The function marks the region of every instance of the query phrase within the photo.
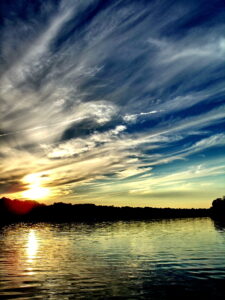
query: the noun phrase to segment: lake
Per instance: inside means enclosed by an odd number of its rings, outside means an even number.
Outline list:
[[[142,221],[100,223],[90,224],[51,224],[47,223],[33,224],[18,224],[8,225],[0,228],[0,299],[118,299],[204,299],[224,299],[225,289],[225,229],[209,218],[193,218],[142,222]]]

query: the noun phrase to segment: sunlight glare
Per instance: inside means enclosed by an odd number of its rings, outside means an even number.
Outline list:
[[[28,233],[28,238],[26,250],[28,259],[28,262],[33,262],[34,259],[36,255],[38,248],[38,242],[35,231],[34,230],[30,230],[29,235]]]
[[[24,180],[26,183],[39,185],[40,183],[40,181],[41,179],[39,174],[28,174],[30,175],[26,175],[24,178]]]
[[[38,174],[30,174],[24,177],[24,182],[29,184],[29,188],[26,190],[22,192],[22,196],[27,199],[31,199],[35,200],[40,199],[47,197],[50,193],[50,192],[49,188],[43,187],[41,185],[43,180],[44,180],[41,175],[41,174],[36,173]]]
[[[45,197],[49,195],[49,190],[50,189],[37,186],[33,186],[35,187],[32,187],[28,190],[27,190],[22,193],[23,195],[23,197],[30,199],[40,199]]]

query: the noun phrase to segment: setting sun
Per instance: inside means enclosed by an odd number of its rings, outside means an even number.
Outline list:
[[[33,187],[28,190],[27,190],[22,193],[23,197],[30,199],[40,199],[45,197],[49,195],[49,189],[47,188],[40,187],[36,186],[38,187]]]
[[[32,199],[37,200],[35,199],[40,199],[44,198],[48,196],[50,192],[49,188],[44,187],[40,186],[42,185],[42,181],[44,180],[41,174],[30,174],[24,177],[24,182],[29,184],[29,189],[25,190],[22,194],[23,197],[28,199]]]

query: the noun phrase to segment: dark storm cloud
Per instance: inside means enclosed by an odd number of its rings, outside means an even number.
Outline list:
[[[15,193],[26,190],[27,189],[27,185],[23,183],[22,184],[20,180],[15,180],[12,178],[2,178],[0,181],[0,194],[8,194]]]

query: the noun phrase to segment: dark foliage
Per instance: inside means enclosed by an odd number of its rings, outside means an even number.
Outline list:
[[[142,220],[166,218],[202,217],[209,216],[209,209],[183,209],[161,208],[153,208],[149,207],[141,208],[124,207],[104,206],[97,206],[93,204],[77,204],[75,205],[63,203],[55,203],[52,205],[44,205],[34,201],[29,201],[11,200],[7,198],[2,198],[0,201],[0,222],[5,223],[21,221],[26,222],[39,222],[43,221],[58,222],[84,222],[103,221],[126,220]]]
[[[212,217],[217,219],[221,219],[225,220],[225,196],[222,197],[224,198],[219,198],[215,199],[212,203],[212,207],[210,208],[210,212]]]

